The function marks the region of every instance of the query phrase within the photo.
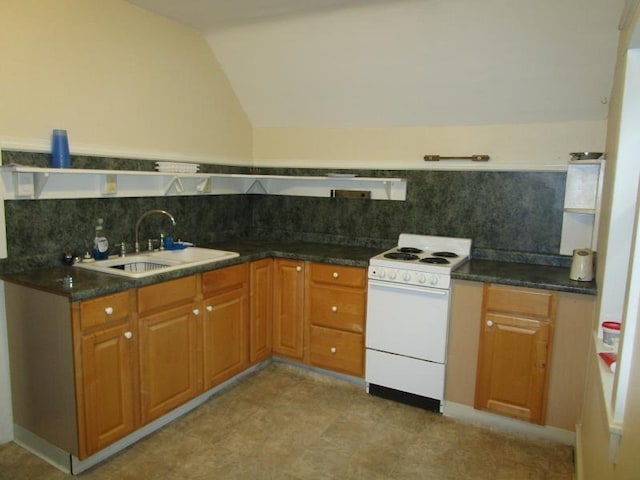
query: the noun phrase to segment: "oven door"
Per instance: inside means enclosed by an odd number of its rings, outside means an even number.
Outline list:
[[[366,326],[366,348],[444,364],[446,359],[446,353],[448,329],[449,290],[410,286],[375,280],[368,281],[367,321]]]

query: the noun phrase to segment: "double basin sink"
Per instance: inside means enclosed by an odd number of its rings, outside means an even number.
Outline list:
[[[122,257],[111,258],[93,262],[80,262],[75,264],[76,267],[137,279],[147,277],[161,273],[175,271],[187,268],[209,264],[240,256],[239,253],[227,251],[195,247],[189,247],[181,250],[167,250],[148,252]]]

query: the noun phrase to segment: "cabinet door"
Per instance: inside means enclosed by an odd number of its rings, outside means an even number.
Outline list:
[[[544,420],[546,393],[552,326],[550,322],[506,314],[487,312],[483,318],[484,324],[481,331],[481,338],[476,389],[475,407],[532,422],[542,424]]]
[[[304,285],[304,262],[277,258],[274,262],[274,307],[273,330],[273,353],[296,359],[302,359],[304,351],[303,346]]]
[[[201,371],[198,366],[197,323],[200,312],[197,304],[189,304],[152,315],[140,318],[140,347],[142,419],[144,424],[159,417],[194,397],[203,389],[200,380]]]
[[[250,266],[250,362],[253,364],[269,358],[272,352],[273,298],[273,259],[264,259],[258,261],[252,262]]]
[[[108,328],[82,337],[82,355],[86,444],[86,453],[91,454],[98,451],[117,440],[132,432],[136,428],[134,410],[135,374],[134,376],[136,343],[129,323]]]
[[[245,284],[235,289],[205,300],[205,310],[203,320],[204,383],[204,388],[209,389],[242,371],[248,364],[248,300]]]

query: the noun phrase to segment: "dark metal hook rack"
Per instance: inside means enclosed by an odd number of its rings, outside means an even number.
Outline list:
[[[460,156],[451,156],[429,155],[424,155],[424,161],[429,161],[452,160],[461,160],[484,161],[489,161],[490,157],[489,155],[480,154],[482,155]]]

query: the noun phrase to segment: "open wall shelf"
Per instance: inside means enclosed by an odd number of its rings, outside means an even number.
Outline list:
[[[331,197],[336,190],[370,191],[370,199],[405,201],[407,181],[401,178],[380,178],[349,176],[296,176],[150,172],[110,170],[56,169],[8,165],[0,168],[5,200],[94,198],[111,197],[143,197],[164,196],[252,194]]]

